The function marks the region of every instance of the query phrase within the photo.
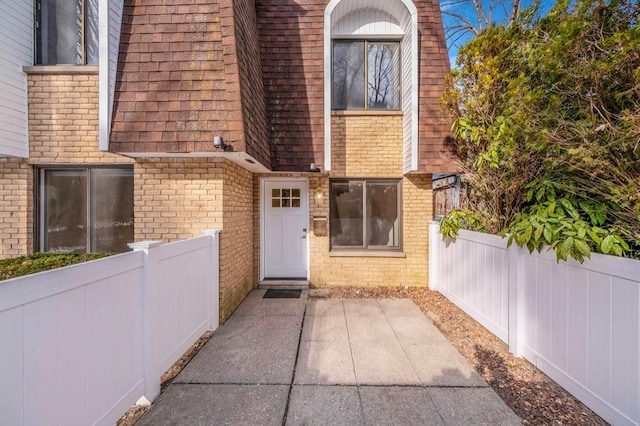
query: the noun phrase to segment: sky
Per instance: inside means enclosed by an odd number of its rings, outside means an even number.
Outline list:
[[[478,21],[471,0],[440,0],[440,4],[445,32],[449,28],[461,22],[460,20],[447,14],[451,13],[459,15],[468,20],[476,26]],[[491,2],[493,4],[492,21],[498,23],[504,22],[510,11],[512,2],[511,0],[481,0],[487,11]],[[452,37],[447,37],[447,45],[451,67],[455,66],[458,49],[473,37],[473,33],[467,32],[465,33],[459,33]],[[544,15],[549,11],[555,2],[554,0],[541,0],[540,13]],[[521,10],[531,6],[534,0],[522,0],[521,5]]]

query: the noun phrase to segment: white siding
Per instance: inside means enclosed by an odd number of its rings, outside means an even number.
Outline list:
[[[99,8],[100,26],[100,34],[99,38],[100,48],[99,69],[100,89],[100,120],[99,141],[100,149],[106,152],[109,148],[109,135],[111,123],[117,68],[123,9],[123,0],[100,0]]]
[[[0,0],[0,65],[0,156],[28,157],[27,108],[27,82],[26,75],[23,71],[23,66],[33,66],[33,0]]]
[[[333,25],[332,34],[333,37],[338,37],[341,35],[364,36],[369,35],[393,35],[401,37],[403,32],[397,19],[380,10],[367,9],[353,12],[345,16]]]
[[[412,48],[411,37],[407,36],[401,41],[401,50],[402,58],[401,67],[402,77],[401,96],[403,115],[403,173],[407,173],[412,170],[412,128],[414,123],[414,118],[412,115],[412,92],[413,88],[412,79],[412,57],[411,52]],[[410,20],[406,20],[403,26],[403,32],[411,34]],[[417,117],[415,117],[415,122],[417,122]]]

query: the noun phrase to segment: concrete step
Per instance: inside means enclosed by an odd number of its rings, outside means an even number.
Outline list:
[[[309,280],[287,280],[267,279],[259,282],[259,289],[281,288],[286,289],[309,289]]]

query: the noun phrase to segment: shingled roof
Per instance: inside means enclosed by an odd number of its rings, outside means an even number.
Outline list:
[[[221,1],[193,0],[188,3],[178,0],[133,0],[125,2],[111,136],[111,151],[127,153],[162,152],[177,153],[214,151],[213,137],[221,134],[234,151],[245,151],[267,167],[271,164],[270,151],[267,142],[263,87],[254,7],[252,0]]]

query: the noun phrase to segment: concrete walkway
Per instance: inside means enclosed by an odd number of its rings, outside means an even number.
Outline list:
[[[306,290],[300,299],[263,299],[264,290],[255,290],[176,378],[137,425],[417,425],[502,425],[521,424],[518,418],[410,300],[338,299],[309,299]]]

